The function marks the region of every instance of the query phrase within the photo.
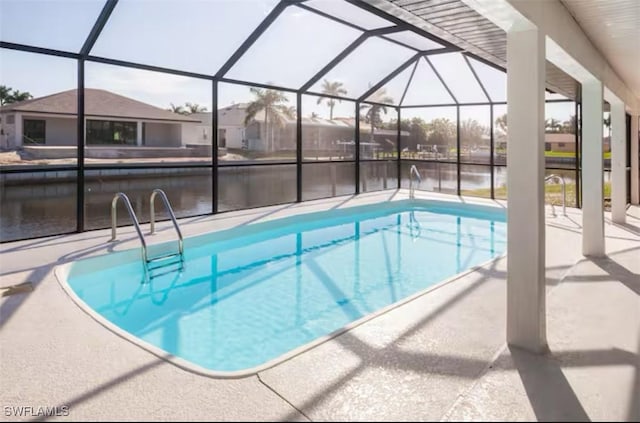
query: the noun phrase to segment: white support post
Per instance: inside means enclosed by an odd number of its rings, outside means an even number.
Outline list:
[[[537,353],[547,351],[545,304],[545,224],[544,201],[544,119],[545,59],[545,39],[538,29],[529,24],[526,28],[514,28],[507,33],[507,49],[508,139],[507,170],[508,203],[507,286],[507,343]]]
[[[138,146],[142,146],[143,144],[143,125],[142,121],[137,121],[136,144]]]
[[[23,117],[21,113],[15,113],[14,124],[13,144],[11,147],[15,148],[16,147],[21,147],[23,144]]]
[[[626,124],[624,103],[617,101],[612,101],[611,104],[611,200],[611,208],[612,222],[620,224],[624,224],[626,220],[627,188],[626,151]]]
[[[631,168],[631,202],[636,205],[640,204],[640,174],[639,170],[640,166],[639,141],[639,133],[640,115],[631,115]]]
[[[583,255],[596,257],[605,255],[604,225],[603,166],[603,86],[600,80],[593,79],[582,83],[582,177],[583,186],[582,190],[583,202]]]

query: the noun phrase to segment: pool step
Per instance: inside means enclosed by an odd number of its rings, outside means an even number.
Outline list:
[[[178,264],[183,265],[183,256],[178,253],[170,253],[147,260],[147,270],[152,271],[156,269],[163,268],[174,264]]]
[[[178,253],[171,253],[156,257],[155,257],[147,261],[145,277],[144,281],[148,282],[158,277],[177,272],[180,274],[184,271],[184,265],[183,256]]]
[[[154,262],[166,260],[173,257],[178,257],[182,262],[182,254],[180,253],[170,252],[172,253],[167,253],[147,260],[147,263],[150,264]]]
[[[148,276],[150,280],[169,274],[177,273],[180,274],[184,271],[184,265],[182,261],[178,261],[176,262],[172,262],[159,266],[149,269]],[[155,272],[160,270],[164,270],[160,272]],[[172,267],[176,265],[178,267]]]

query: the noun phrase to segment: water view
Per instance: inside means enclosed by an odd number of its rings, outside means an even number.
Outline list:
[[[212,181],[210,168],[193,169],[111,170],[87,170],[85,188],[85,226],[88,230],[110,227],[110,206],[114,193],[122,191],[128,195],[140,222],[149,222],[149,195],[155,187],[165,191],[178,217],[207,214],[212,212]],[[75,172],[51,172],[39,175],[39,181],[1,184],[1,200],[0,241],[7,241],[76,231],[76,191]],[[296,199],[296,165],[221,167],[219,171],[219,211],[225,211],[292,202]],[[353,194],[355,190],[354,177],[355,163],[310,163],[303,165],[303,199],[307,200],[332,196]],[[424,180],[417,187],[422,190],[456,193],[457,172],[454,164],[440,164],[423,162],[418,165]],[[364,192],[396,188],[396,162],[363,163],[361,170],[361,190]],[[490,193],[490,179],[489,166],[470,166],[461,168],[461,188],[464,194],[489,197]],[[496,168],[495,185],[497,192],[506,184],[506,168]],[[130,225],[130,220],[124,208],[118,208],[118,225]],[[574,171],[562,171],[567,183],[574,186]],[[157,214],[160,218],[168,218],[159,203]],[[409,164],[403,163],[402,174],[407,176]],[[402,187],[409,187],[408,178],[402,177]]]

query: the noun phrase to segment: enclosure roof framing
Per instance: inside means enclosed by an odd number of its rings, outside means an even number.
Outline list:
[[[409,67],[415,65],[398,101],[393,106],[401,107],[412,81],[419,61],[422,57],[427,61],[449,94],[457,105],[470,104],[458,101],[436,66],[429,60],[429,56],[457,52],[462,54],[476,81],[487,99],[487,104],[499,104],[491,96],[478,74],[469,63],[469,57],[504,73],[504,69],[463,50],[451,43],[405,21],[362,0],[342,0],[366,13],[388,22],[387,26],[370,29],[327,11],[322,10],[311,2],[303,0],[280,0],[235,50],[228,56],[219,69],[208,72],[195,72],[170,66],[159,66],[135,60],[124,60],[91,53],[93,48],[103,32],[113,18],[113,12],[122,6],[119,0],[105,0],[103,7],[94,22],[79,51],[68,51],[8,41],[0,40],[0,48],[54,56],[163,73],[187,77],[284,91],[375,104],[375,101],[367,101],[375,92],[383,87]],[[277,19],[290,7],[306,11],[362,33],[351,42],[299,87],[284,86],[270,82],[260,83],[252,81],[248,78],[234,78],[226,76],[231,69],[265,33],[272,26],[278,24]],[[342,96],[334,96],[316,92],[312,87],[345,59],[372,37],[376,37],[398,46],[415,52],[415,54],[384,75],[376,82],[371,84],[366,91]],[[388,35],[402,32],[410,33],[411,37],[420,36],[442,47],[425,50],[417,43],[402,37],[393,38]],[[223,40],[210,40],[214,44]]]

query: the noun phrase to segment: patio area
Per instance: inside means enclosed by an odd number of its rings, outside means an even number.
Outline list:
[[[132,228],[122,229],[120,243],[107,243],[107,230],[2,244],[2,287],[32,281],[34,291],[2,297],[0,304],[0,372],[5,388],[0,393],[0,403],[5,407],[2,420],[21,419],[14,414],[7,416],[7,407],[68,407],[70,420],[380,420],[640,420],[640,245],[640,208],[632,205],[627,211],[627,225],[614,225],[606,215],[606,258],[585,259],[573,245],[580,245],[582,216],[580,210],[568,208],[568,216],[552,216],[550,207],[546,214],[547,327],[550,352],[540,356],[505,347],[507,258],[501,257],[387,311],[353,329],[291,359],[255,375],[239,379],[214,379],[185,371],[114,334],[85,313],[65,293],[53,272],[55,265],[138,245]],[[185,236],[299,213],[407,198],[407,190],[394,190],[180,220]],[[419,192],[418,197],[493,204],[500,202]],[[168,222],[163,222],[155,242],[171,237]]]
[[[0,0],[0,407],[0,420],[154,421],[640,421],[640,72],[640,0],[230,0],[149,2],[118,0]]]

